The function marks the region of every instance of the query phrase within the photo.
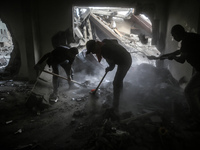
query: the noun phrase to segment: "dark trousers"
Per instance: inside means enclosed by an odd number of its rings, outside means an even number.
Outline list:
[[[118,65],[118,66],[113,82],[113,108],[117,110],[118,110],[119,105],[120,95],[122,91],[123,87],[123,82],[124,78],[126,75],[131,65],[131,61],[130,64],[126,65]]]
[[[185,90],[184,90],[186,98],[190,108],[190,112],[195,116],[200,117],[200,72],[195,72],[194,74],[185,88]]]
[[[59,64],[52,64],[53,73],[58,74],[59,74],[59,66],[61,66],[64,70],[68,77],[69,75],[73,80],[73,70],[71,69],[71,65],[67,62],[69,61],[65,61]],[[53,77],[53,82],[52,80],[53,86],[53,93],[57,95],[58,91],[59,84],[59,80],[57,79],[60,77],[54,76]],[[68,81],[69,87],[71,86],[71,83],[72,82]]]

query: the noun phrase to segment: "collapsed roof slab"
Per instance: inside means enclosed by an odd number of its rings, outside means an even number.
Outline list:
[[[95,25],[108,37],[116,39],[120,41],[121,39],[120,40],[119,36],[117,36],[115,32],[112,32],[114,31],[107,26],[102,23],[102,21],[101,21],[98,19],[97,19],[95,15],[91,13],[90,17],[90,21]]]

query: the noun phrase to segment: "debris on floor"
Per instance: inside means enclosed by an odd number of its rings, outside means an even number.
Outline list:
[[[121,98],[120,103],[119,113],[113,112],[110,108],[112,105],[112,81],[105,79],[97,94],[93,95],[89,94],[90,88],[86,88],[80,87],[72,89],[68,89],[64,83],[59,90],[59,102],[51,104],[47,102],[49,106],[42,111],[30,111],[26,104],[26,101],[31,92],[33,85],[22,81],[1,81],[0,93],[2,98],[0,102],[0,126],[1,130],[0,133],[2,137],[0,146],[2,150],[11,149],[55,149],[84,150],[92,149],[117,150],[128,150],[132,149],[143,150],[163,150],[174,149],[178,150],[187,149],[194,149],[199,144],[200,136],[200,129],[199,125],[188,112],[187,104],[182,89],[167,70],[153,67],[147,64],[143,64],[131,69],[124,82],[124,91]],[[51,89],[48,82],[41,81],[39,92],[47,88]],[[46,99],[49,93],[45,93],[43,98]],[[37,100],[35,104],[29,106],[37,106]],[[100,81],[93,80],[98,84]],[[43,89],[41,85],[45,85],[45,88]]]

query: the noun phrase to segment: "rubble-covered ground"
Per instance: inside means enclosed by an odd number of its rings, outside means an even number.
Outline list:
[[[60,88],[59,99],[58,103],[50,103],[45,97],[31,109],[27,105],[27,99],[30,99],[31,91],[35,85],[22,81],[9,80],[0,82],[0,93],[1,97],[0,102],[0,137],[1,135],[0,149],[3,150],[13,149],[18,150],[72,150],[160,150],[170,150],[197,149],[199,144],[200,136],[200,131],[197,123],[193,121],[191,116],[188,113],[188,108],[182,89],[177,81],[173,79],[168,70],[157,68],[147,64],[142,64],[137,67],[130,69],[124,81],[124,91],[120,103],[120,111],[118,116],[109,109],[112,103],[112,73],[110,72],[100,87],[96,94],[90,94],[90,90],[97,86],[92,84],[93,79],[92,76],[85,86],[75,85],[70,91],[64,81]],[[36,83],[41,85],[45,84],[45,89],[51,89],[51,85],[45,81],[40,80]]]

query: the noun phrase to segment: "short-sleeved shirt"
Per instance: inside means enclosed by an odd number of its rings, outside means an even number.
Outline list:
[[[74,49],[76,48],[69,48],[65,46],[62,46],[58,47],[51,52],[50,53],[49,57],[47,61],[54,63],[59,64],[67,60],[69,61],[69,64],[72,64],[75,58],[70,55],[72,49],[76,50]]]
[[[198,71],[200,71],[200,35],[195,33],[186,33],[186,35],[184,39],[182,40],[181,45],[181,50],[180,48],[181,52],[182,52],[187,54],[186,59],[186,61],[190,64]]]
[[[124,47],[119,44],[118,44],[117,40],[112,40],[106,39],[102,41],[104,44],[101,48],[101,54],[103,57],[104,58],[109,62],[110,61],[114,63],[114,64],[121,65],[130,65],[130,64],[132,61],[131,55],[130,54]]]

